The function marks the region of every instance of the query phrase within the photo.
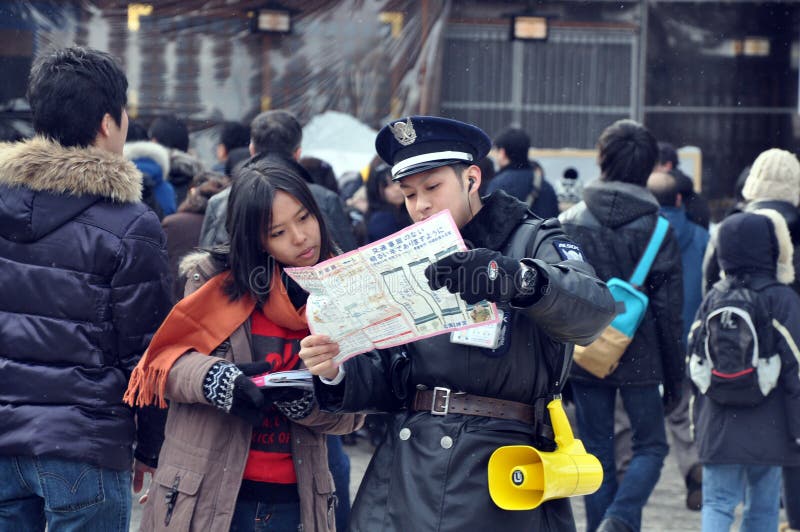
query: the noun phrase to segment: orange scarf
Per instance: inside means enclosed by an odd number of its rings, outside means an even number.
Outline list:
[[[229,272],[223,272],[212,278],[199,289],[176,304],[154,336],[143,356],[132,373],[123,401],[132,406],[146,406],[158,403],[159,408],[166,408],[165,395],[168,374],[178,358],[189,351],[196,351],[207,356],[249,318],[255,308],[255,299],[248,295],[232,302],[222,289]],[[280,270],[276,267],[271,280],[269,296],[262,310],[267,319],[282,327],[294,330],[306,329],[305,306],[296,310],[280,277]]]

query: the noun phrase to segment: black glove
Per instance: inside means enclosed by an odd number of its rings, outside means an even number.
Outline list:
[[[291,387],[265,387],[259,389],[262,395],[265,407],[273,402],[277,408],[285,415],[291,419],[296,420],[302,419],[310,413],[313,407],[313,393],[302,389]],[[249,376],[261,375],[272,370],[273,366],[270,362],[265,361],[246,364],[236,364],[236,366],[244,375]]]
[[[247,421],[254,426],[259,426],[263,420],[265,401],[260,389],[234,364],[220,360],[210,368],[204,379],[203,386],[204,395],[211,404],[226,412],[237,416]]]
[[[313,391],[289,387],[282,387],[278,388],[272,388],[267,395],[268,400],[272,400],[277,409],[288,418],[297,421],[305,418],[312,412],[315,402],[315,397]]]
[[[262,362],[246,363],[242,363],[236,364],[236,367],[245,375],[250,377],[264,374],[270,372],[274,366],[271,362],[263,361]]]
[[[484,300],[495,302],[507,302],[519,296],[533,293],[536,285],[536,269],[523,267],[518,260],[505,256],[498,252],[484,248],[477,248],[469,251],[454,253],[428,266],[424,272],[431,290],[437,290],[445,286],[450,293],[459,293],[467,304],[474,304]],[[528,270],[527,277],[523,280],[523,270]]]
[[[301,399],[305,396],[307,391],[299,388],[291,387],[276,387],[264,388],[261,390],[266,402],[283,403],[295,401]]]

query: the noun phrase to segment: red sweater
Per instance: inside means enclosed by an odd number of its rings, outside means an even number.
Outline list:
[[[291,435],[289,421],[274,405],[270,405],[268,412],[261,426],[253,429],[250,449],[243,477],[243,495],[258,492],[258,496],[253,498],[264,499],[266,493],[272,492],[276,496],[269,499],[286,499],[279,492],[286,493],[291,486],[290,492],[296,493],[296,476],[291,453]],[[292,370],[300,368],[300,360],[298,356],[300,340],[308,334],[308,330],[294,331],[279,326],[269,321],[260,310],[256,309],[251,316],[251,336],[255,361],[267,361],[273,364],[271,372]]]

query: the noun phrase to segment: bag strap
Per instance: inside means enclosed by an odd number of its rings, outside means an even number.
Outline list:
[[[552,379],[549,392],[551,396],[555,397],[560,395],[566,383],[572,365],[573,359],[574,344],[562,344],[560,355],[556,360],[560,360],[559,369],[558,368],[559,373],[556,379]]]
[[[537,200],[541,192],[542,184],[544,178],[543,173],[540,169],[534,168],[533,171],[532,186],[532,190],[528,196],[528,206],[532,207]]]
[[[629,281],[631,285],[638,287],[642,286],[650,270],[660,248],[669,226],[668,222],[663,216],[658,216],[657,222],[647,246]]]

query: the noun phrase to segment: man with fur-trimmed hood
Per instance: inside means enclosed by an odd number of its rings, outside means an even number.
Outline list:
[[[798,371],[800,332],[800,297],[790,288],[795,279],[794,250],[785,216],[777,210],[761,208],[731,215],[720,224],[715,236],[715,258],[724,277],[712,286],[695,316],[687,354],[691,377],[696,387],[692,407],[695,438],[703,471],[702,530],[730,530],[736,506],[745,500],[741,530],[778,530],[782,466],[785,489],[784,505],[790,526],[779,530],[797,530],[797,524],[792,521],[798,502],[795,480],[788,472],[800,470],[800,375]],[[772,154],[790,163],[794,156],[784,151],[787,156]],[[757,161],[753,168],[763,168],[764,161]],[[723,319],[714,321],[715,313]]]
[[[157,143],[147,140],[127,141],[122,152],[126,159],[132,161],[143,175],[144,189],[150,191],[154,205],[150,205],[161,219],[177,212],[176,193],[172,185],[167,179],[171,172],[169,150]]]
[[[766,208],[780,213],[787,225],[793,248],[792,265],[795,270],[800,269],[800,212],[800,163],[794,153],[782,149],[772,148],[760,153],[750,169],[742,190],[742,194],[746,204],[735,210],[747,212],[756,212]],[[800,531],[800,465],[790,465],[783,468],[784,497],[788,526],[787,530]],[[703,272],[705,284],[704,288],[708,291],[720,277],[720,269],[717,258],[716,242],[712,239],[705,256]],[[800,293],[800,280],[794,277],[789,283],[796,293]]]
[[[121,401],[128,379],[154,333],[168,311],[170,302],[165,238],[156,215],[141,203],[142,176],[135,166],[121,157],[129,121],[125,110],[127,78],[109,54],[74,46],[38,57],[31,73],[28,94],[36,136],[29,141],[0,145],[0,295],[0,485],[0,530],[129,530],[131,469],[134,465],[134,488],[141,488],[143,474],[156,464],[160,442],[151,424],[159,417],[145,410],[136,412]]]

